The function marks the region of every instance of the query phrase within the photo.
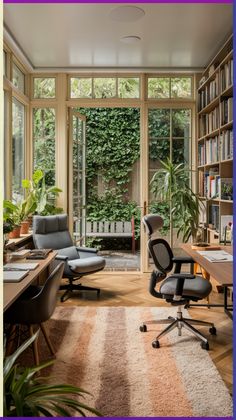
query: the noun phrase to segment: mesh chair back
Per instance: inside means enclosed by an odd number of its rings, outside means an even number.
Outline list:
[[[150,239],[148,242],[148,248],[151,255],[153,259],[155,265],[158,270],[164,273],[167,273],[171,271],[173,267],[173,254],[171,249],[169,245],[164,239],[158,238],[156,239]]]

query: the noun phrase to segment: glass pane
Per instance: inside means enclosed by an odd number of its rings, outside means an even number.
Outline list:
[[[49,108],[38,108],[33,110],[33,130],[34,158],[34,170],[41,169],[45,174],[45,180],[47,185],[51,186],[55,185],[55,109]]]
[[[22,187],[21,185],[25,175],[24,166],[24,150],[25,128],[25,111],[24,106],[20,102],[13,98],[12,111],[12,197],[15,202],[19,201],[23,194]]]
[[[23,93],[24,93],[25,89],[25,77],[22,71],[13,63],[13,75],[12,79],[13,85]]]
[[[168,78],[163,78],[158,77],[154,78],[148,78],[148,98],[169,98],[170,96],[170,79]]]
[[[191,110],[187,109],[180,109],[176,110],[172,110],[172,123],[173,129],[172,127],[173,132],[172,133],[173,137],[178,137],[183,138],[181,137],[186,137],[188,138],[190,134],[191,114]]]
[[[125,77],[127,78],[118,78],[118,96],[121,98],[139,98],[139,78],[131,78]]]
[[[34,98],[55,98],[56,94],[55,89],[55,78],[34,78]]]
[[[72,118],[73,147],[72,149],[73,155],[73,211],[73,220],[74,224],[73,229],[75,239],[78,241],[84,237],[85,233],[85,219],[86,215],[85,210],[85,121],[81,120],[78,116],[73,115]]]
[[[181,163],[188,164],[189,162],[189,138],[184,138],[186,139],[173,139],[172,148],[172,159],[173,163],[177,164]]]
[[[191,97],[192,93],[191,92],[191,77],[182,77],[180,78],[171,78],[171,97],[174,98],[187,98]]]
[[[108,98],[115,97],[116,95],[116,78],[94,78],[94,94],[95,98]]]
[[[71,78],[70,81],[70,86],[71,98],[91,98],[92,96],[92,78]]]
[[[165,137],[169,138],[170,134],[170,110],[168,109],[152,109],[154,110],[149,110],[148,118],[149,130],[149,138]]]

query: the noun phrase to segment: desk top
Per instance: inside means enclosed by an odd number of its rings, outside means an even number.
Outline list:
[[[35,269],[30,271],[28,275],[24,279],[17,283],[4,283],[3,287],[4,297],[4,311],[9,308],[12,303],[26,290],[28,286],[32,283],[38,278],[39,274],[43,272],[47,267],[54,259],[57,254],[56,250],[49,253],[47,258],[43,260],[27,260],[25,259],[17,260],[17,263],[23,262],[27,262],[31,263],[36,262],[40,265]]]
[[[229,285],[233,284],[233,262],[221,262],[217,263],[217,262],[212,263],[198,253],[197,250],[191,248],[191,244],[182,244],[181,247],[185,252],[193,258],[196,263],[197,263],[211,275],[219,284],[224,285]],[[233,255],[233,250],[232,246],[226,246],[220,245],[220,249],[221,249]]]

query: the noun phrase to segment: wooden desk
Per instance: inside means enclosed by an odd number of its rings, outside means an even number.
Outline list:
[[[192,250],[191,244],[182,244],[181,246],[184,251],[193,258],[195,262],[201,266],[208,274],[210,279],[211,275],[219,284],[223,286],[224,290],[224,305],[212,304],[206,304],[208,305],[200,304],[189,305],[192,306],[207,306],[209,307],[214,306],[218,306],[223,307],[228,316],[232,317],[232,313],[230,312],[232,309],[228,307],[227,300],[227,295],[228,287],[233,286],[233,262],[228,262],[212,263],[198,253],[196,249]],[[232,246],[223,246],[223,245],[219,247],[232,255],[233,254],[233,250]]]
[[[36,281],[43,272],[48,269],[50,265],[56,257],[57,253],[55,250],[49,253],[47,258],[43,260],[28,260],[24,259],[20,260],[17,260],[17,263],[24,262],[36,262],[40,265],[34,270],[30,271],[28,275],[24,279],[18,283],[4,283],[3,287],[4,297],[4,311],[9,308],[12,303],[26,290],[29,285]]]
[[[31,248],[32,250],[33,246],[33,237],[32,233],[28,233],[28,234],[21,235],[19,238],[11,239],[10,238],[5,246],[5,249],[18,249],[24,247]]]

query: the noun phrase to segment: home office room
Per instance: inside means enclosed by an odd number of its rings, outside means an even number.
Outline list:
[[[233,417],[233,86],[233,10],[231,2],[221,3],[138,3],[93,3],[21,4],[6,2],[3,6],[3,160],[4,181],[2,187],[3,229],[3,348],[4,360],[3,417],[51,416],[56,417],[98,416],[110,417]]]

